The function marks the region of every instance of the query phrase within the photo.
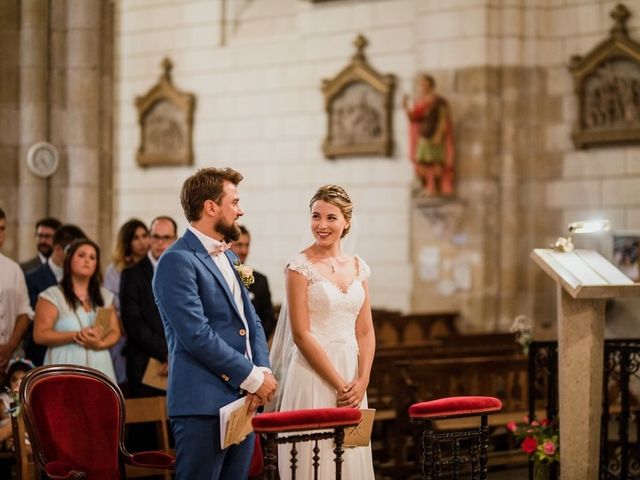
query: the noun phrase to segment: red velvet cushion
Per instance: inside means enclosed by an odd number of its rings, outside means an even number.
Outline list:
[[[28,404],[44,457],[55,465],[62,464],[72,465],[74,470],[80,470],[87,473],[87,477],[105,480],[119,480],[119,430],[122,420],[117,397],[109,387],[99,380],[84,376],[73,374],[62,373],[38,379],[32,386]]]
[[[409,416],[412,418],[440,418],[477,415],[492,413],[500,411],[502,407],[502,403],[498,398],[483,396],[461,396],[457,397],[448,397],[426,402],[416,403],[409,407]]]
[[[144,467],[167,469],[173,468],[175,463],[175,458],[171,455],[157,451],[146,451],[146,452],[133,453],[131,458],[127,460],[127,463],[137,466]]]
[[[86,474],[87,473],[75,470],[69,465],[65,464],[61,462],[51,462],[46,465],[45,471],[48,477],[54,480],[79,479],[86,478]]]
[[[339,426],[349,426],[358,424],[361,417],[361,413],[359,409],[347,408],[322,408],[318,409],[312,409],[298,410],[283,412],[267,413],[255,416],[252,420],[254,431],[263,433],[274,432],[288,432],[292,431],[333,428]]]

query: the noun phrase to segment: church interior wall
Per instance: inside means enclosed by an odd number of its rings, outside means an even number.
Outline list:
[[[309,196],[322,182],[340,183],[353,194],[360,221],[359,253],[373,266],[372,295],[375,306],[406,311],[460,310],[469,330],[506,329],[515,315],[523,313],[550,323],[555,311],[553,290],[527,257],[532,248],[550,244],[568,221],[598,215],[609,215],[616,228],[631,229],[638,220],[637,205],[624,186],[638,184],[633,158],[639,147],[622,147],[576,151],[570,140],[576,109],[568,61],[572,54],[584,54],[606,36],[611,24],[609,13],[616,3],[600,1],[417,1],[409,0],[313,2],[292,0],[266,1],[229,2],[225,25],[220,10],[207,2],[117,2],[116,81],[117,95],[116,224],[133,215],[150,218],[161,209],[183,220],[177,201],[179,186],[192,168],[139,169],[134,161],[138,138],[133,98],[146,90],[157,76],[161,59],[167,54],[174,62],[174,79],[179,88],[196,93],[195,166],[230,165],[246,174],[241,191],[246,223],[255,234],[251,262],[270,277],[277,300],[282,299],[282,267],[290,253],[298,249]],[[344,68],[353,52],[352,41],[358,32],[368,38],[367,58],[378,71],[397,75],[393,117],[395,143],[392,158],[324,159],[320,148],[325,123],[320,82]],[[456,133],[457,192],[462,211],[445,218],[458,223],[451,238],[413,207],[413,172],[407,157],[407,123],[400,105],[403,94],[412,92],[414,75],[423,70],[435,76],[439,92],[451,102]],[[449,266],[464,259],[472,285],[443,295],[437,282],[421,282],[417,270],[419,249],[424,245],[437,247]],[[640,9],[631,4],[630,32],[638,32]],[[220,45],[221,28],[225,28],[225,46]]]
[[[572,220],[606,216],[616,231],[640,231],[640,146],[600,147],[577,151],[570,139],[578,108],[568,67],[571,55],[584,55],[607,36],[612,24],[609,14],[617,2],[596,0],[338,0],[316,3],[306,0],[125,0],[51,3],[48,45],[47,136],[61,151],[61,168],[47,183],[34,180],[24,166],[25,149],[38,135],[29,121],[31,100],[19,48],[27,42],[18,0],[0,3],[0,201],[8,215],[10,232],[3,251],[19,259],[29,258],[34,216],[42,210],[38,199],[46,197],[49,213],[86,225],[108,251],[118,226],[133,215],[147,222],[160,213],[174,216],[182,231],[186,225],[178,200],[181,183],[195,168],[231,166],[246,175],[240,189],[245,223],[254,234],[250,263],[269,277],[277,304],[283,297],[283,264],[300,247],[307,222],[308,200],[319,184],[341,183],[353,197],[359,219],[358,251],[372,267],[371,291],[374,307],[412,312],[460,310],[465,330],[505,330],[515,315],[526,314],[540,324],[552,326],[555,313],[555,293],[544,274],[528,259],[532,248],[550,245]],[[391,157],[365,156],[327,161],[321,151],[326,125],[321,84],[346,66],[354,52],[353,40],[359,32],[368,38],[367,59],[380,72],[397,76],[392,113],[394,146]],[[412,93],[416,73],[425,71],[435,76],[438,90],[451,104],[456,141],[456,198],[442,206],[416,198],[413,168],[407,156],[408,125],[401,104],[403,94]],[[172,59],[175,86],[196,96],[193,166],[140,168],[135,161],[140,135],[134,98],[144,94],[159,78],[164,57]],[[439,255],[435,281],[421,278],[420,255],[424,248]],[[595,248],[610,257],[612,237],[575,238],[577,245]],[[625,2],[632,15],[627,25],[632,38],[640,38],[640,1]],[[99,22],[101,34],[91,36],[83,22]]]

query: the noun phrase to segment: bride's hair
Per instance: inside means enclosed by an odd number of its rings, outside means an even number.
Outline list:
[[[328,184],[320,187],[313,196],[310,201],[309,205],[310,209],[316,201],[320,200],[332,204],[340,209],[347,222],[347,225],[342,233],[342,237],[347,235],[351,227],[351,222],[353,209],[353,205],[350,198],[344,189],[338,185]]]

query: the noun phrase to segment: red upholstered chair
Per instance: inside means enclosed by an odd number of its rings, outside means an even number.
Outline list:
[[[48,477],[53,479],[84,478],[102,480],[113,480],[125,478],[124,464],[163,469],[172,469],[175,461],[173,456],[160,452],[145,452],[130,454],[124,446],[125,408],[121,391],[108,377],[95,369],[73,365],[51,365],[30,370],[23,378],[20,389],[20,399],[27,429],[35,458]]]
[[[488,430],[487,415],[501,411],[502,403],[498,398],[481,396],[462,396],[460,397],[448,397],[426,402],[416,403],[409,407],[409,416],[413,422],[423,422],[422,445],[423,460],[422,465],[423,479],[430,480],[440,478],[441,471],[447,469],[452,470],[453,479],[458,479],[462,469],[470,470],[472,479],[486,480],[487,474]],[[433,421],[472,416],[480,416],[480,425],[476,428],[446,432],[435,432]],[[443,456],[446,445],[450,453],[447,459]],[[464,450],[468,450],[466,454],[462,454]]]
[[[261,414],[253,418],[252,422],[255,434],[264,434],[266,438],[264,457],[264,471],[266,480],[276,480],[277,476],[277,457],[276,453],[278,444],[292,444],[291,455],[291,461],[292,480],[296,479],[296,467],[297,457],[296,443],[301,442],[314,441],[314,448],[313,465],[316,479],[317,478],[320,458],[317,453],[319,440],[333,438],[335,445],[334,451],[335,455],[336,480],[343,478],[341,473],[344,437],[346,427],[358,425],[362,415],[359,409],[343,408],[321,408]],[[297,435],[291,435],[292,432],[304,432]],[[280,437],[279,434],[287,434]]]

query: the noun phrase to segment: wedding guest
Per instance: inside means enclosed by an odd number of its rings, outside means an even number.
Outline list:
[[[52,253],[45,263],[26,274],[26,282],[29,294],[30,305],[35,309],[39,294],[51,286],[56,285],[61,281],[63,274],[63,265],[66,254],[65,249],[74,240],[87,237],[85,233],[78,227],[72,224],[66,224],[59,227],[54,234]],[[33,324],[31,324],[25,336],[24,343],[25,356],[31,360],[37,366],[41,366],[44,360],[44,356],[46,352],[46,346],[38,345],[33,341]]]
[[[366,392],[375,351],[375,340],[369,296],[368,281],[370,269],[362,258],[352,253],[354,247],[346,248],[342,240],[353,228],[352,203],[344,188],[334,185],[327,185],[319,188],[310,200],[310,229],[314,240],[309,246],[289,260],[286,267],[286,300],[276,328],[270,360],[281,389],[276,408],[281,411],[329,407],[367,408]],[[346,450],[342,470],[345,479],[374,479],[371,449],[369,445]],[[295,446],[298,450],[297,478],[308,480],[312,478],[311,443],[305,443]],[[281,480],[290,478],[289,459],[289,446],[279,446],[279,470]],[[335,471],[331,461],[320,464],[320,479],[333,479]],[[332,459],[333,444],[329,439],[321,442],[320,458]]]
[[[34,325],[34,339],[37,343],[48,346],[44,364],[72,364],[88,366],[101,371],[116,381],[113,365],[108,349],[118,341],[121,335],[120,328],[115,309],[111,309],[107,329],[95,325],[96,314],[99,307],[111,307],[113,302],[113,294],[101,286],[100,261],[100,248],[90,239],[79,239],[69,245],[63,268],[63,277],[60,284],[51,287],[41,293],[36,306]]]
[[[155,358],[167,368],[167,346],[161,317],[156,304],[152,288],[152,279],[160,257],[176,240],[177,228],[176,222],[168,216],[159,216],[151,222],[150,237],[150,248],[145,257],[135,264],[123,270],[121,278],[120,299],[122,323],[127,336],[126,358],[127,362],[127,375],[129,383],[129,392],[132,397],[145,397],[165,395],[164,391],[143,384],[142,379],[150,358]]]
[[[119,229],[112,257],[112,262],[108,266],[105,274],[104,287],[114,295],[113,303],[119,319],[121,318],[119,294],[120,290],[121,273],[124,269],[135,264],[146,256],[150,246],[149,231],[143,222],[135,218],[127,221]],[[124,352],[126,344],[126,338],[124,334],[110,350],[118,382],[121,386],[127,382],[126,356]]]
[[[248,288],[251,301],[262,323],[266,338],[270,338],[275,327],[275,320],[269,285],[266,276],[253,269],[254,281]],[[245,265],[250,250],[251,240],[251,236],[245,225],[239,225],[240,232],[240,238],[231,244],[231,248],[238,257],[241,263]]]
[[[11,357],[15,355],[22,355],[22,341],[28,328],[33,312],[30,306],[24,274],[16,262],[0,253],[0,372],[4,371]],[[4,244],[6,228],[6,216],[4,211],[0,208],[0,250]]]
[[[61,226],[61,222],[57,218],[48,217],[39,220],[36,224],[35,229],[36,246],[37,252],[36,256],[20,264],[20,266],[25,274],[45,263],[52,253],[53,249],[53,238],[56,230]]]

